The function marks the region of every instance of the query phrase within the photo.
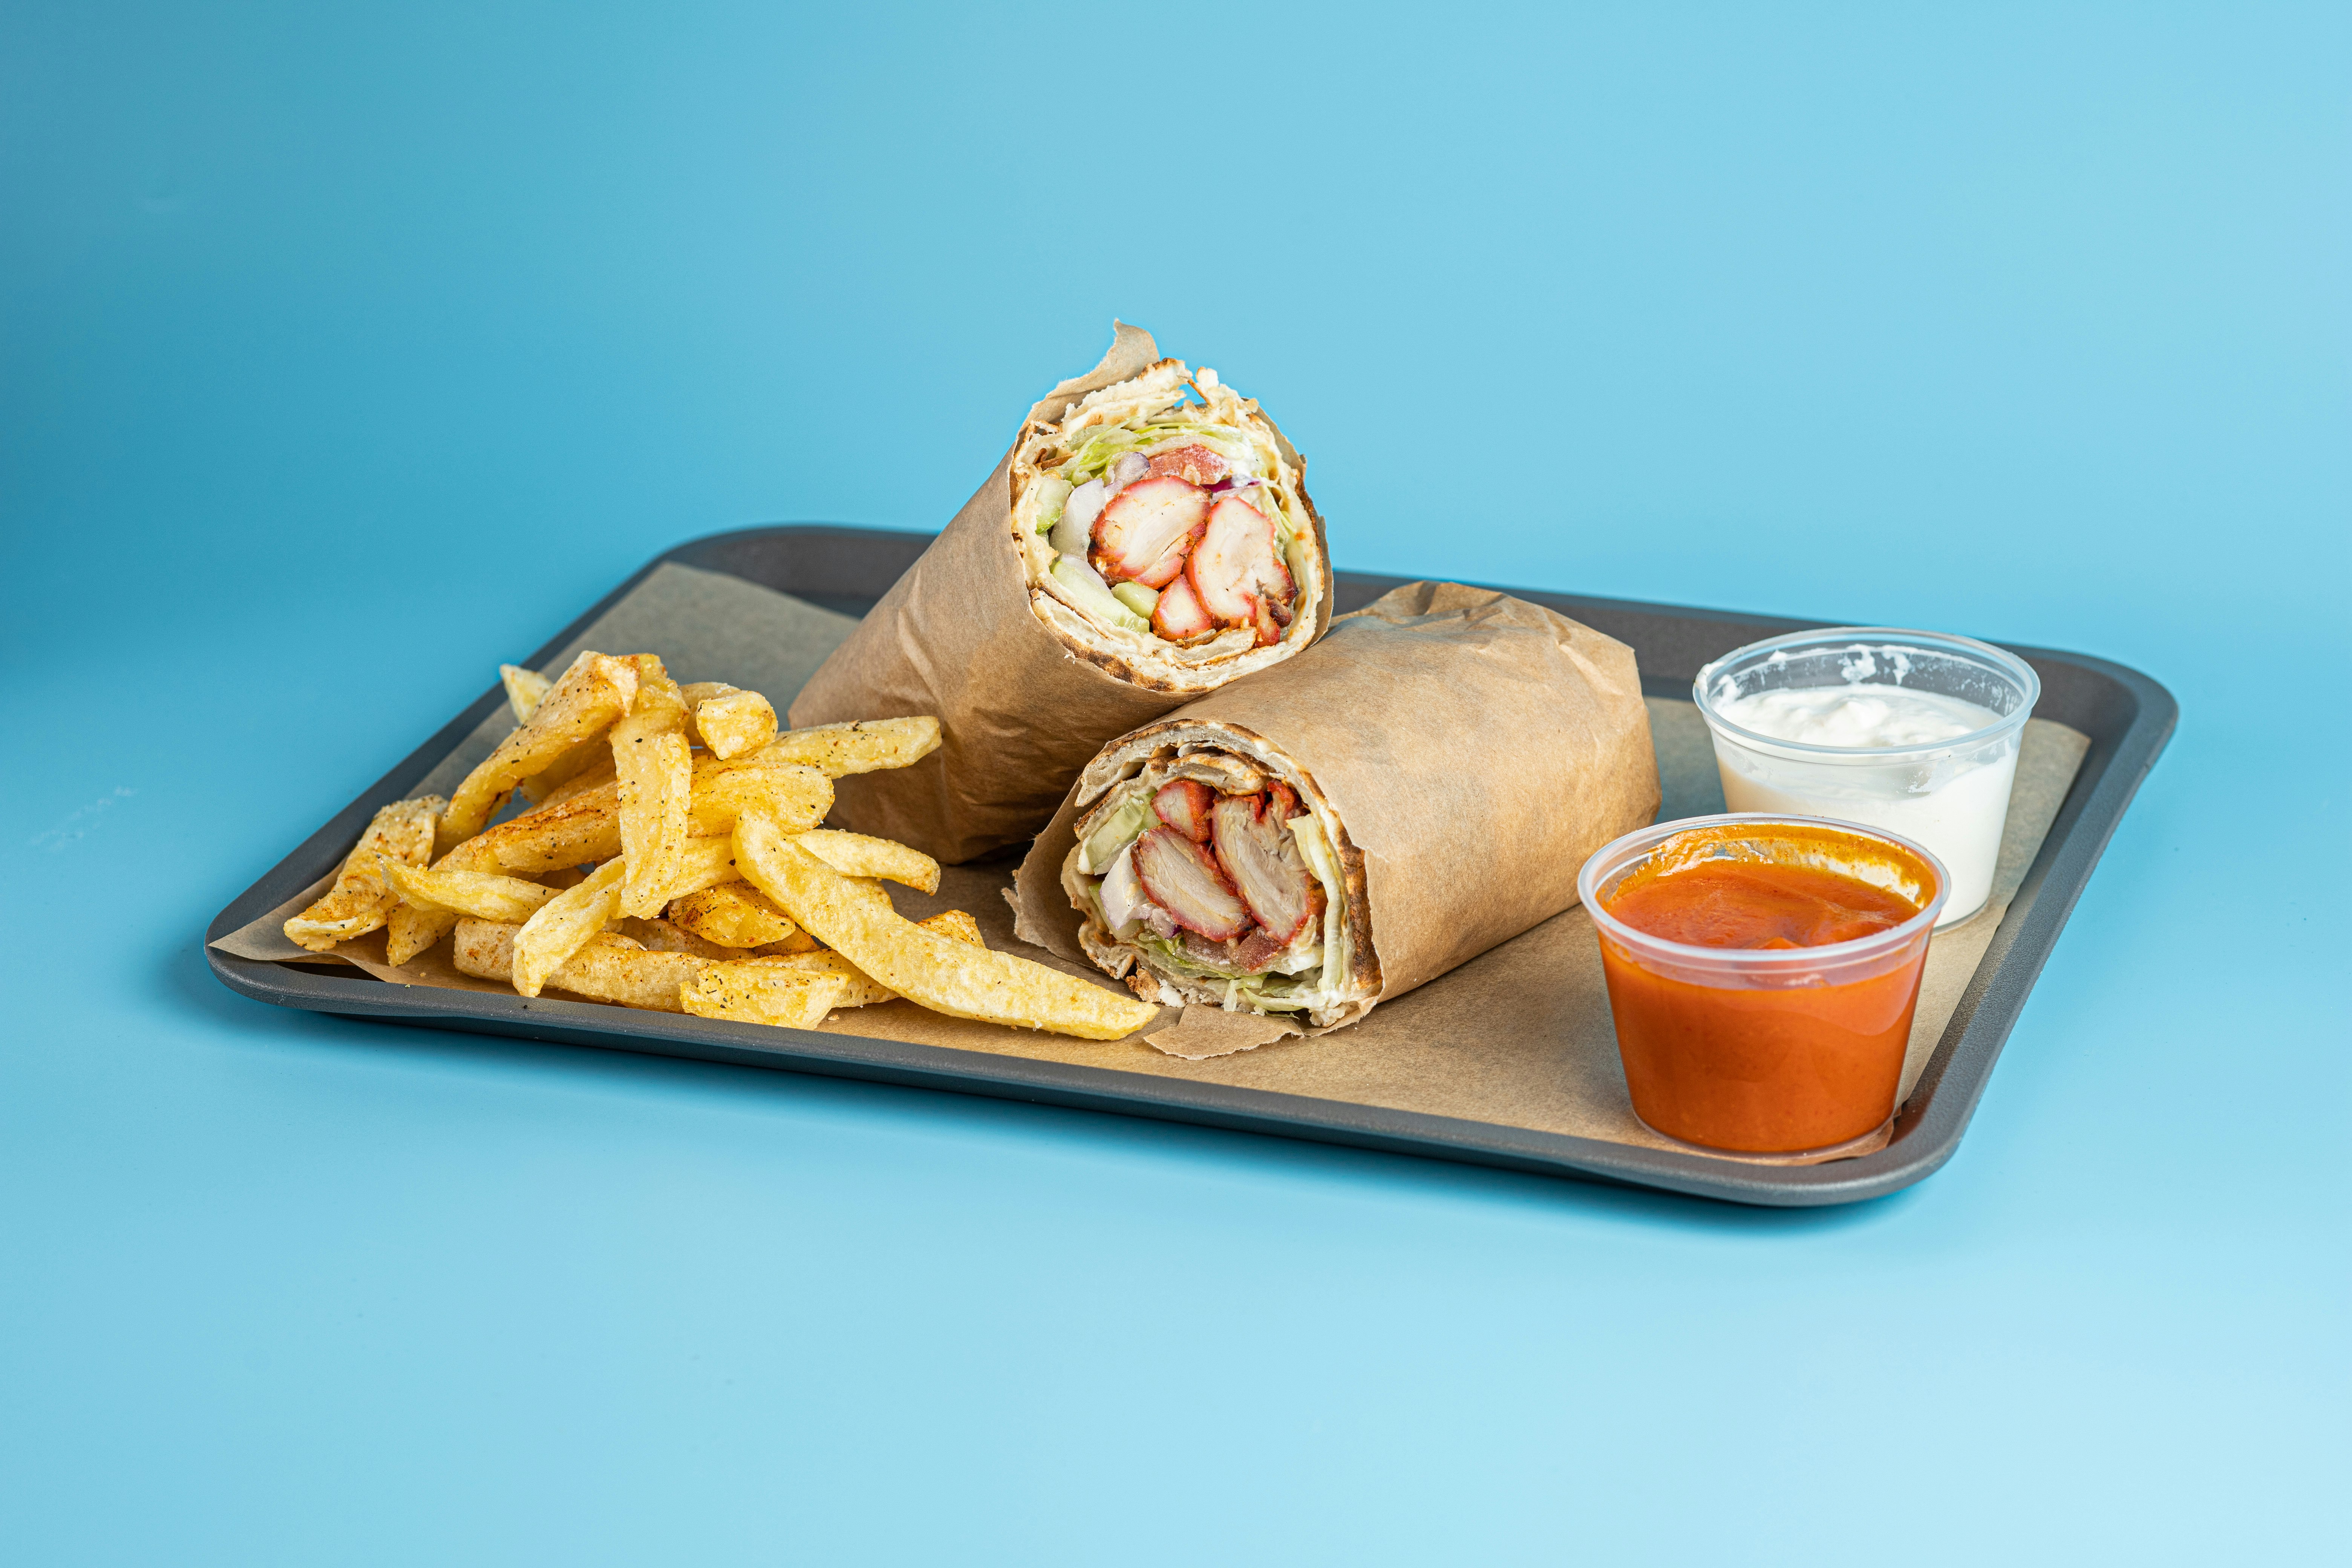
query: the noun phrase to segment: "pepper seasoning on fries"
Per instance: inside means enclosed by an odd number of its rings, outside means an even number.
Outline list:
[[[900,718],[777,732],[774,707],[763,694],[714,682],[677,685],[656,656],[583,653],[556,679],[509,665],[499,674],[518,726],[450,796],[396,803],[379,812],[325,896],[286,924],[289,937],[317,952],[383,927],[389,961],[403,964],[448,937],[460,973],[505,982],[528,997],[550,989],[622,1005],[782,1027],[811,1027],[835,1010],[905,999],[948,1014],[1101,1039],[1119,1038],[1148,1023],[1155,1009],[1094,984],[984,946],[976,920],[962,910],[908,921],[892,908],[883,879],[935,893],[941,871],[931,857],[893,841],[822,827],[836,777],[909,765],[940,745],[936,718]],[[504,822],[495,819],[517,794],[532,805]]]

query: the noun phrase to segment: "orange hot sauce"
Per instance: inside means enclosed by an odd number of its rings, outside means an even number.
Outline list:
[[[1692,1143],[1742,1152],[1789,1152],[1825,1148],[1870,1134],[1891,1116],[1924,967],[1927,932],[1874,957],[1848,958],[1832,950],[1913,921],[1926,905],[1817,863],[1681,857],[1628,878],[1602,903],[1608,914],[1643,934],[1697,948],[1764,952],[1822,949],[1822,964],[1728,965],[1685,970],[1636,952],[1604,930],[1600,943],[1623,1066],[1635,1112],[1654,1130]],[[1872,841],[1793,824],[1740,830],[1748,837],[1791,835],[1795,845]]]

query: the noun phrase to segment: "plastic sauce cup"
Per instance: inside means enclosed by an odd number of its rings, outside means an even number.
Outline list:
[[[1597,930],[1621,1058],[1635,1113],[1658,1134],[1709,1150],[1772,1154],[1826,1154],[1875,1133],[1891,1119],[1931,936],[1949,891],[1946,868],[1930,851],[1904,838],[1845,823],[1802,817],[1738,814],[1673,821],[1630,833],[1596,851],[1580,870],[1578,889]],[[1921,909],[1916,917],[1865,937],[1812,947],[1762,949],[1710,947],[1667,941],[1630,926],[1608,912],[1618,888],[1661,854],[1778,863],[1834,871],[1897,893]]]
[[[1986,904],[1995,874],[2023,728],[2041,692],[2039,678],[2022,659],[1989,644],[1950,635],[1884,627],[1836,627],[1785,635],[1746,646],[1704,667],[1694,683],[1694,700],[1709,726],[1727,804],[1734,812],[1802,815],[1851,822],[1904,836],[1929,847],[1949,869],[1951,896],[1940,923],[1948,927],[1977,913]],[[1958,698],[1999,714],[1998,722],[1963,736],[1922,746],[1856,748],[1781,740],[1748,730],[1723,716],[1720,705],[1766,690],[1836,689],[1865,681]]]

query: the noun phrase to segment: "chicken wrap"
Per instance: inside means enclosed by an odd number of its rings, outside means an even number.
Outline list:
[[[1627,646],[1546,608],[1489,590],[1417,582],[1335,622],[1324,640],[1281,668],[1245,678],[1110,743],[1085,769],[1020,869],[1014,896],[1023,938],[1122,978],[1145,1000],[1287,1016],[1318,1029],[1341,1026],[1575,904],[1577,870],[1593,849],[1654,816],[1660,788],[1634,657]]]
[[[1303,460],[1254,401],[1238,395],[1213,372],[1160,357],[1150,334],[1120,323],[1103,363],[1034,405],[1012,449],[981,489],[809,682],[789,710],[794,728],[852,718],[937,714],[945,738],[940,752],[911,769],[842,781],[834,819],[843,826],[914,845],[943,861],[959,862],[1033,836],[1103,742],[1233,680],[1287,660],[1319,637],[1330,621],[1330,574],[1323,528],[1303,485]]]

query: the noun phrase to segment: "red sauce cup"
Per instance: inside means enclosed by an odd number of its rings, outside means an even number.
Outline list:
[[[1949,889],[1946,868],[1927,848],[1883,831],[1825,819],[1743,814],[1678,820],[1631,833],[1596,851],[1579,874],[1580,894],[1596,927],[1624,1073],[1635,1112],[1647,1126],[1668,1138],[1714,1151],[1780,1155],[1822,1155],[1875,1134],[1891,1118],[1929,942]],[[1656,858],[1695,854],[1734,860],[1765,861],[1832,871],[1895,891],[1921,909],[1911,920],[1858,939],[1811,947],[1760,949],[1699,946],[1664,940],[1614,919],[1606,909],[1616,889]]]

